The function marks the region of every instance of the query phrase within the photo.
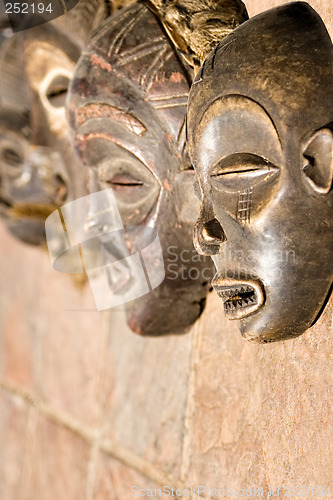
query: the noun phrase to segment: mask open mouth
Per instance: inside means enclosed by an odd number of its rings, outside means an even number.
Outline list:
[[[224,311],[228,319],[234,320],[244,318],[258,310],[264,304],[264,291],[262,285],[256,281],[252,280],[239,280],[214,278],[213,282],[213,286],[219,297],[223,300],[224,306]]]

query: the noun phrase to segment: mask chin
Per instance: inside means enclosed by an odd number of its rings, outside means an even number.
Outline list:
[[[328,302],[332,290],[331,277],[329,272],[319,280],[316,276],[318,271],[306,272],[310,265],[293,268],[285,268],[283,273],[288,279],[281,278],[281,283],[272,283],[266,286],[266,299],[263,306],[253,314],[239,321],[240,332],[245,340],[254,343],[269,343],[294,338],[302,334],[316,323]]]
[[[39,220],[9,220],[6,224],[9,231],[15,238],[25,243],[30,245],[39,246],[45,243],[45,223]]]

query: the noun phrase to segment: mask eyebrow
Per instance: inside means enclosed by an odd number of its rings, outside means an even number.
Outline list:
[[[117,121],[124,126],[130,131],[140,136],[147,130],[145,126],[135,117],[131,114],[123,111],[115,107],[105,104],[95,103],[91,103],[81,107],[76,111],[77,125],[80,126],[90,119],[101,118],[101,117],[108,118],[112,119]]]

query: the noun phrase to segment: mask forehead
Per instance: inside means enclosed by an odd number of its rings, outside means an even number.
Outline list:
[[[196,146],[198,150],[197,167],[208,164],[212,165],[217,161],[237,153],[253,154],[264,158],[277,165],[281,164],[282,158],[281,146],[277,130],[269,116],[260,105],[245,97],[232,95],[215,100],[204,114],[197,130],[196,141]]]
[[[31,86],[37,91],[45,92],[51,80],[60,73],[69,77],[70,78],[74,72],[75,62],[68,57],[66,53],[63,52],[56,47],[44,42],[36,42],[29,45],[25,51],[24,55],[26,62],[25,67]]]
[[[273,9],[254,17],[240,26],[230,35],[225,38],[210,55],[202,66],[191,89],[189,100],[188,125],[190,144],[192,144],[196,129],[205,110],[219,96],[234,94],[246,96],[262,105],[274,122],[281,136],[288,137],[291,131],[298,140],[333,120],[333,93],[326,90],[332,88],[333,74],[333,60],[332,43],[323,22],[315,11],[307,4],[300,2],[290,4]]]
[[[124,114],[129,112],[140,122],[148,121],[142,124],[148,128],[149,118],[154,114],[162,129],[176,143],[184,124],[189,86],[184,72],[156,18],[143,6],[135,5],[120,12],[107,21],[91,40],[77,68],[71,89],[70,107],[75,129],[75,110],[87,104],[106,102]]]
[[[30,91],[27,79],[24,70],[24,64],[22,56],[23,46],[22,33],[17,33],[3,40],[0,49],[0,64],[1,68],[0,75],[1,103],[4,107],[8,107],[16,111],[20,114],[28,113],[30,109]]]

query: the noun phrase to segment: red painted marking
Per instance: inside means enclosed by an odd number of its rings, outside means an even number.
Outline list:
[[[166,179],[163,181],[163,185],[166,190],[170,192],[171,190],[171,188],[167,180]]]
[[[175,72],[173,73],[172,73],[169,80],[172,82],[179,83],[186,80],[185,79],[185,78],[181,73]]]
[[[92,54],[90,58],[91,63],[95,66],[97,66],[108,71],[109,72],[113,71],[112,70],[111,64],[108,63],[101,58],[95,54]]]

